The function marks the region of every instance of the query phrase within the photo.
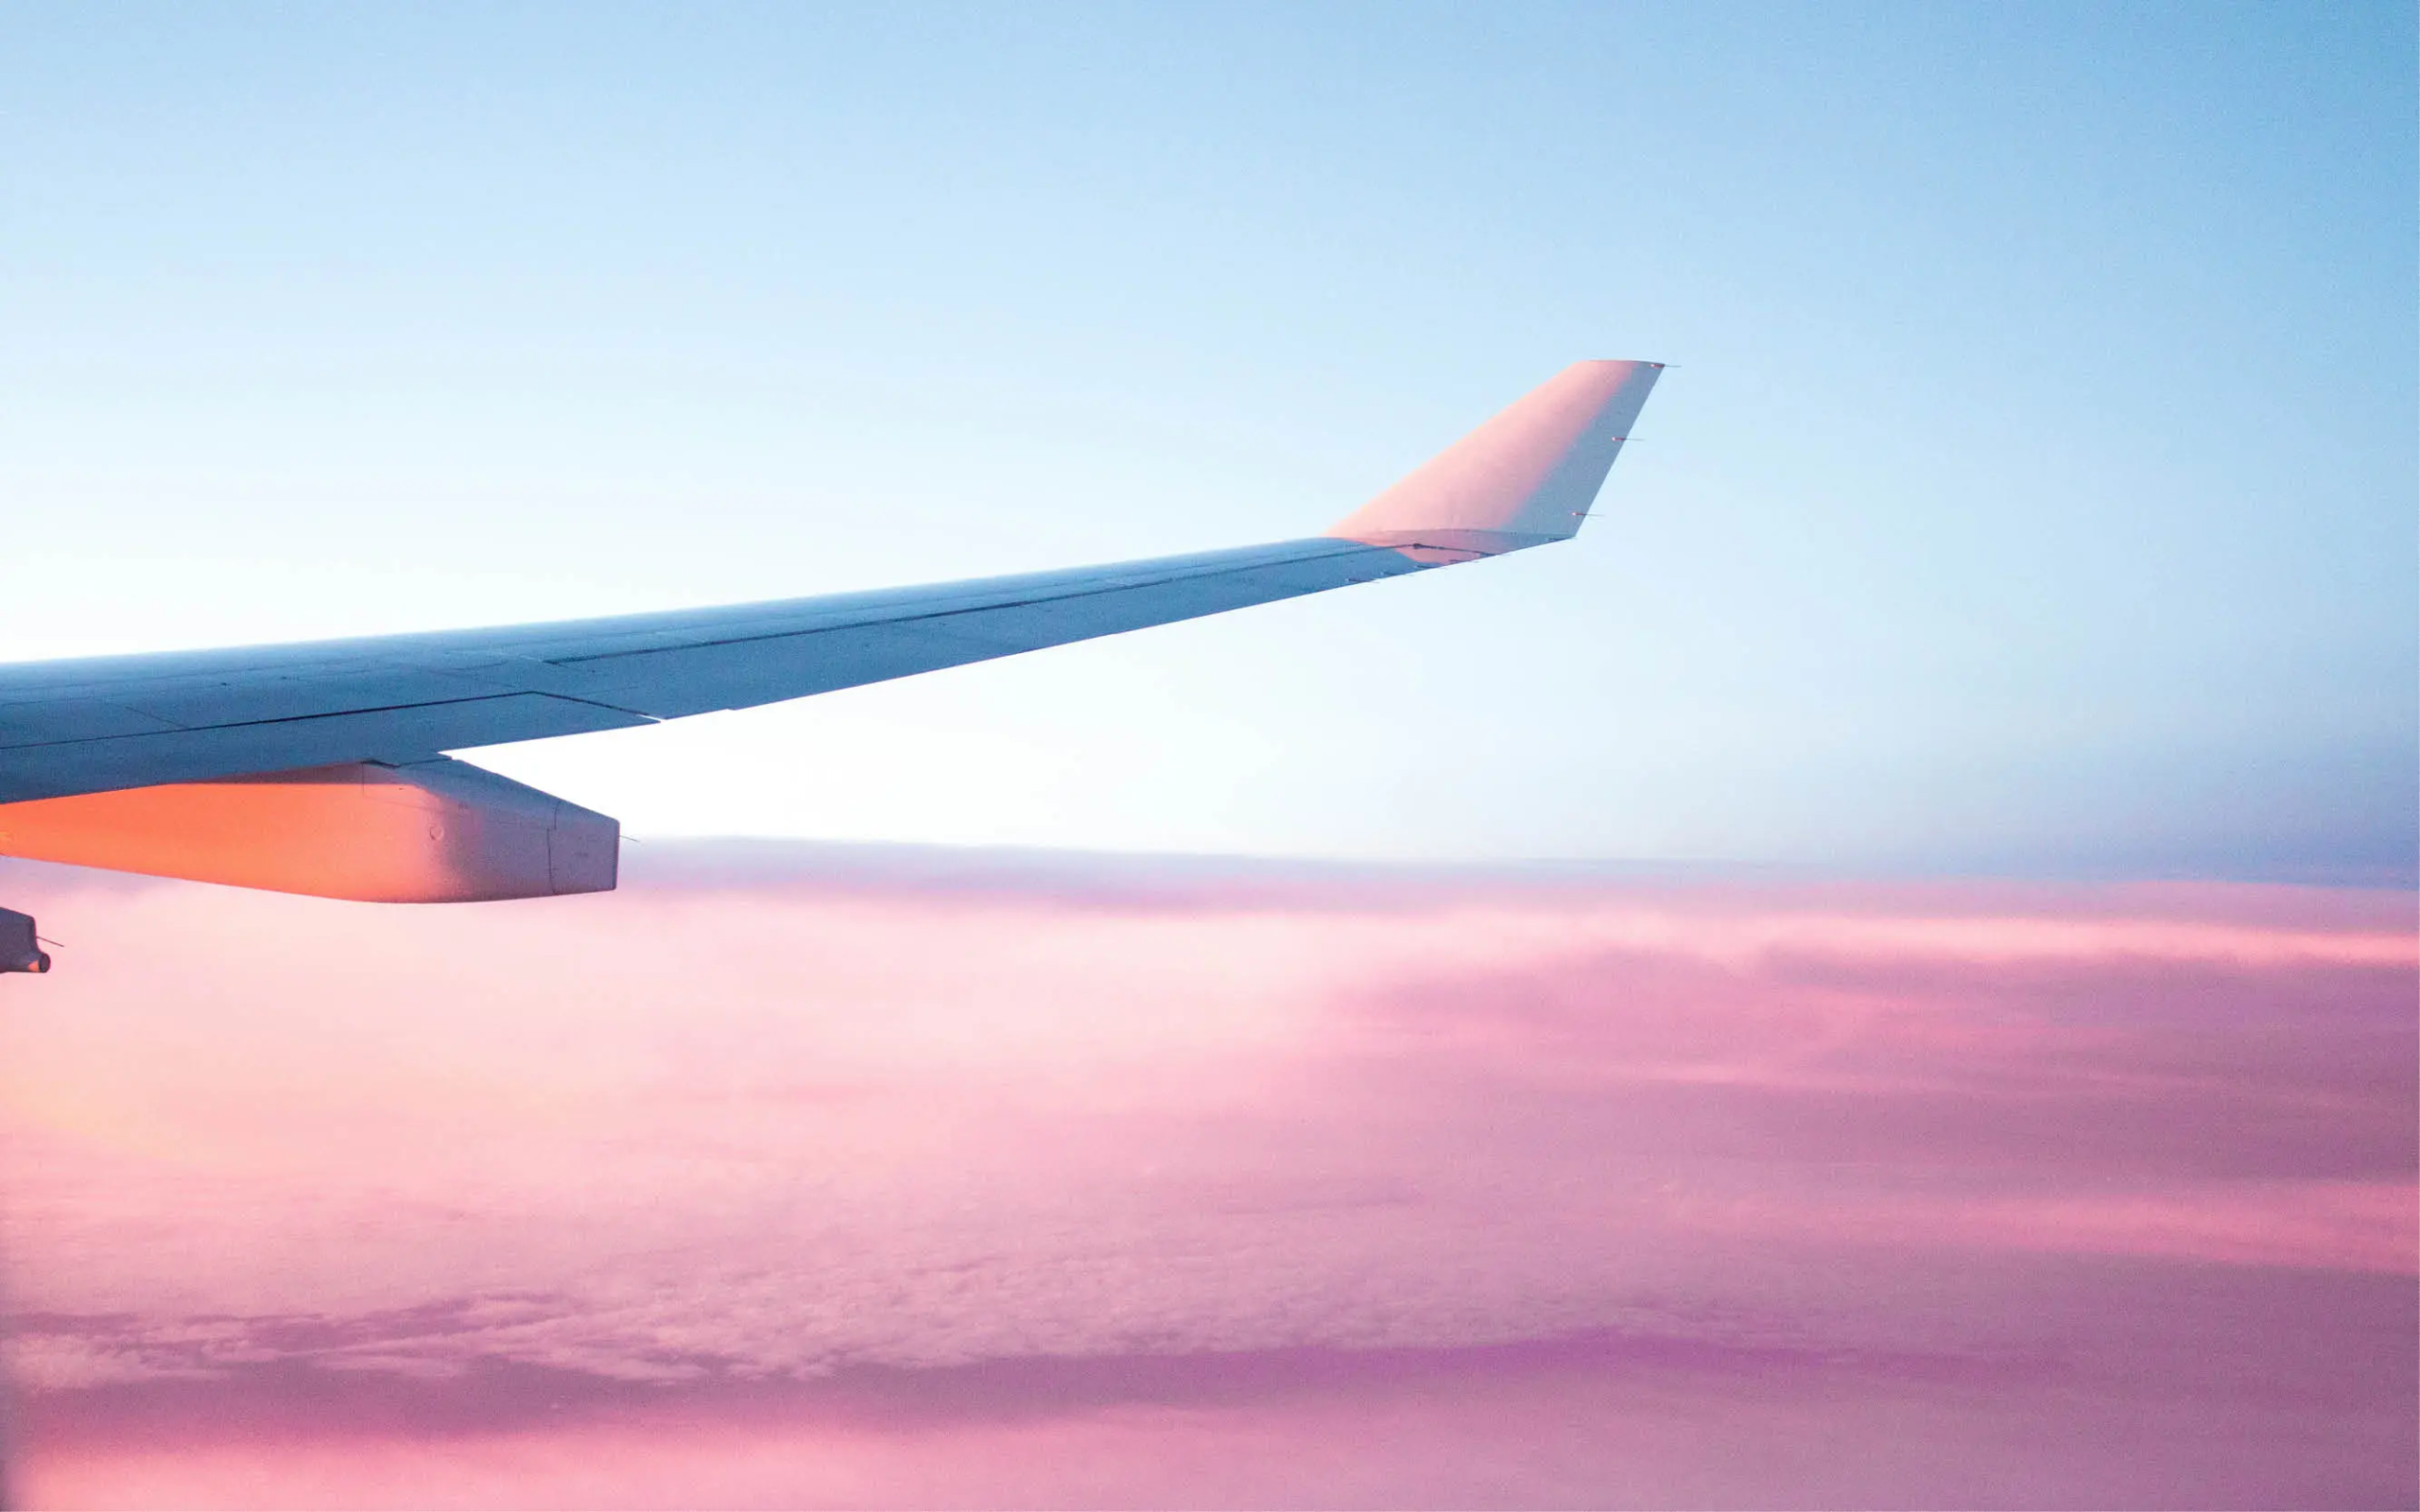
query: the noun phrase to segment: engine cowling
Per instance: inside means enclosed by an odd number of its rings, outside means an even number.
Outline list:
[[[606,891],[616,885],[619,836],[617,821],[462,762],[443,759],[404,765],[357,763],[0,805],[0,854],[300,894],[386,902],[472,902]]]

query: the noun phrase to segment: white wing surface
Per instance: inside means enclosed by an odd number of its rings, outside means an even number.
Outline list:
[[[1567,369],[1325,534],[1303,540],[1155,560],[934,586],[573,622],[244,648],[0,665],[0,855],[39,853],[11,843],[10,806],[171,784],[204,784],[354,764],[406,768],[462,748],[617,728],[778,701],[1451,564],[1568,537],[1577,530],[1661,369],[1655,363],[1583,362]]]

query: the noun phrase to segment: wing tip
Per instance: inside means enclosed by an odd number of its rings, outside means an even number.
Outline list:
[[[1329,536],[1393,549],[1420,547],[1485,556],[1571,538],[1580,528],[1651,390],[1667,365],[1644,360],[1587,359],[1570,365],[1329,529]]]

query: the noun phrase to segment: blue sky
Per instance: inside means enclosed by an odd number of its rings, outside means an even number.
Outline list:
[[[1390,7],[1363,8],[11,8],[0,21],[0,490],[9,540],[0,652],[10,659],[549,617],[920,581],[1282,538],[1316,530],[1573,357],[1645,357],[1675,363],[1580,541],[1485,565],[743,714],[486,753],[481,762],[622,817],[631,831],[1357,856],[1683,858],[2108,875],[2410,876],[2420,752],[2413,15],[2408,7]]]

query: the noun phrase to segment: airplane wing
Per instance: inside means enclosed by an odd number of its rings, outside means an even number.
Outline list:
[[[1570,537],[1579,528],[1662,368],[1657,363],[1583,362],[1567,369],[1322,535],[1279,543],[1115,565],[925,587],[560,623],[244,648],[0,665],[0,852],[192,876],[199,872],[143,864],[144,835],[217,789],[210,801],[268,803],[261,789],[391,782],[387,773],[424,769],[559,803],[441,756],[462,748],[611,729],[778,701],[1465,561]],[[105,804],[98,796],[154,789],[164,793]],[[111,846],[78,839],[97,827],[115,835]]]

